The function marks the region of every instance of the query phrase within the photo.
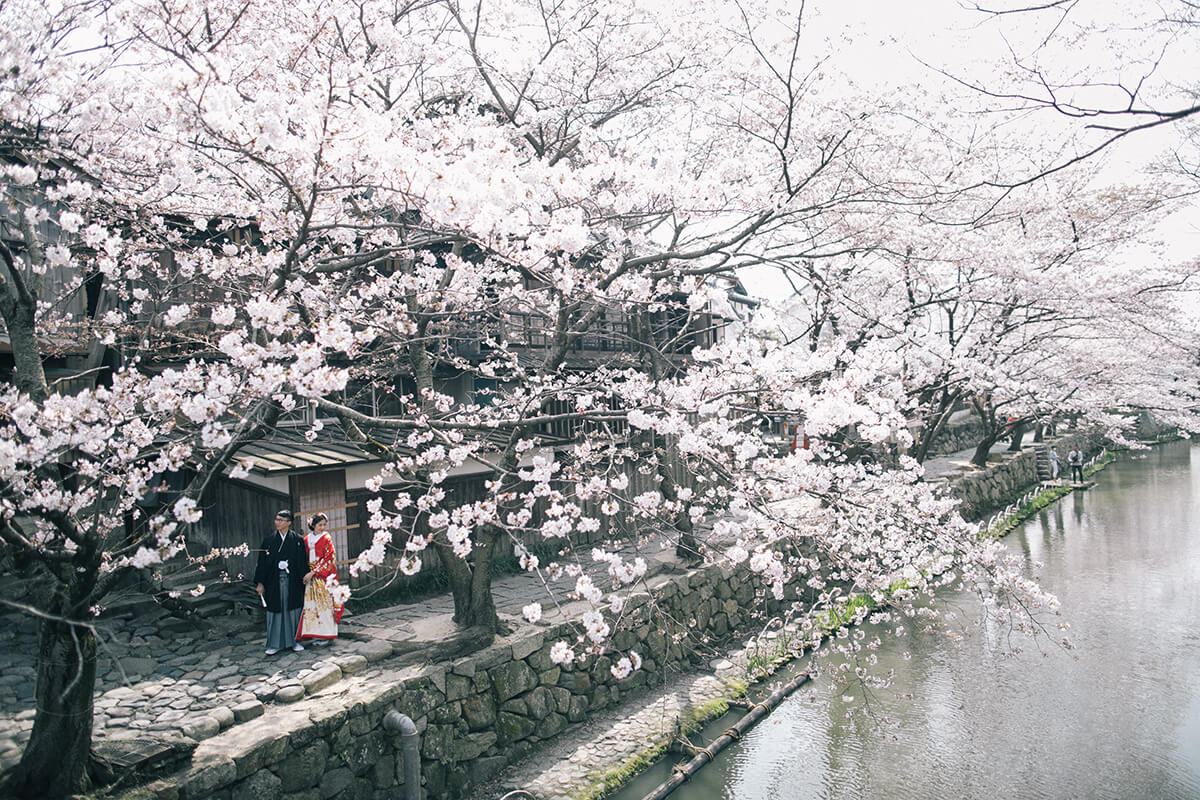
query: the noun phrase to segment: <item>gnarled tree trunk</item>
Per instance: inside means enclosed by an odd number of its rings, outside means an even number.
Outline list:
[[[96,672],[96,642],[93,630],[59,619],[43,619],[39,629],[38,675],[35,696],[38,709],[31,735],[20,762],[10,777],[5,791],[22,798],[57,798],[85,792],[92,784],[89,764],[93,717],[93,695]]]

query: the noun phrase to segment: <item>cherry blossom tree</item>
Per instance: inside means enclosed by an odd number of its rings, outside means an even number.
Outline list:
[[[905,292],[887,317],[850,306],[850,286],[911,246],[887,234],[890,223],[936,195],[928,178],[897,180],[894,117],[873,117],[874,101],[805,60],[822,45],[801,10],[696,4],[665,18],[654,5],[629,0],[486,4],[355,1],[277,3],[0,0],[6,67],[0,75],[4,208],[0,309],[16,366],[0,400],[0,502],[5,565],[45,578],[46,595],[28,609],[43,619],[38,708],[32,739],[8,786],[15,793],[64,795],[85,789],[96,647],[90,619],[123,575],[183,553],[205,488],[219,473],[239,474],[238,450],[292,412],[313,410],[310,438],[332,417],[345,437],[380,455],[369,521],[374,537],[351,571],[389,563],[409,573],[433,550],[450,578],[458,623],[492,633],[501,625],[491,595],[492,563],[509,546],[526,567],[588,602],[576,640],[554,643],[558,662],[609,650],[622,605],[569,560],[593,545],[615,588],[636,583],[646,564],[612,552],[605,539],[668,536],[687,554],[747,563],[777,600],[793,580],[809,586],[814,616],[856,591],[903,605],[951,578],[965,580],[1000,609],[1053,606],[918,477],[912,459],[887,472],[863,466],[842,443],[907,443],[913,363],[957,359],[949,380],[995,379],[1009,367],[972,346],[926,353],[914,334],[940,304],[967,300],[961,284],[920,277],[921,305]],[[739,268],[778,263],[820,288],[816,328],[803,337],[777,337],[771,308],[748,314],[736,289]],[[1008,317],[971,295],[989,325],[1040,312],[1033,260],[988,263],[976,283],[1020,288]],[[137,504],[169,472],[196,475],[174,506],[144,520]],[[766,429],[777,418],[803,419],[816,445],[784,454]],[[966,267],[979,236],[918,260],[929,271]],[[93,360],[62,384],[47,378],[46,360],[72,347]],[[446,488],[454,471],[490,472],[483,495],[463,498]],[[701,554],[693,532],[711,523],[723,548]],[[392,413],[361,410],[356,392],[385,394]],[[541,564],[532,543],[561,544],[562,562]],[[843,290],[807,268],[813,262],[842,269]],[[641,656],[620,652],[616,669],[633,670]],[[598,350],[612,357],[580,363],[577,352]],[[805,624],[814,641],[825,632],[811,615]],[[1050,250],[1061,228],[1037,240]]]

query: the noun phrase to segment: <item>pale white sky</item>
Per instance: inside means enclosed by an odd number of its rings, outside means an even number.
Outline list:
[[[954,0],[840,0],[807,0],[804,13],[813,27],[809,34],[831,54],[828,66],[846,75],[871,96],[889,97],[916,84],[933,91],[945,79],[919,62],[924,61],[965,79],[997,85],[1003,64],[1012,62],[1012,52],[1062,76],[1084,81],[1123,81],[1131,84],[1149,75],[1146,85],[1164,108],[1183,102],[1180,85],[1171,78],[1189,81],[1200,58],[1195,41],[1173,40],[1156,70],[1150,64],[1163,53],[1163,37],[1152,30],[1132,30],[1130,3],[1113,0],[1083,0],[1073,12],[1072,23],[1097,19],[1123,27],[1109,35],[1077,37],[1072,25],[1062,25],[1057,32],[1072,39],[1061,47],[1037,49],[1058,18],[1051,14],[1006,16],[1003,20],[990,19]],[[1180,130],[1168,127],[1135,134],[1106,150],[1099,179],[1103,185],[1146,180],[1140,169],[1179,142]],[[1188,262],[1200,256],[1200,208],[1193,204],[1148,225],[1167,245],[1168,259]],[[760,271],[746,271],[742,278],[752,293],[770,297],[786,291],[786,284]],[[1083,124],[1049,112],[1035,119],[1038,125],[1059,125],[1080,132]],[[1110,99],[1120,94],[1112,90],[1089,90],[1091,98]],[[1011,0],[994,0],[994,6],[1015,5]],[[1151,14],[1156,3],[1137,7]]]

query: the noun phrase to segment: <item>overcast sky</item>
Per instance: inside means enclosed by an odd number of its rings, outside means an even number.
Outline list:
[[[929,67],[933,66],[966,80],[995,85],[1002,65],[1012,63],[1014,54],[1055,72],[1089,83],[1122,82],[1133,84],[1144,80],[1143,88],[1163,109],[1183,104],[1200,55],[1194,40],[1174,39],[1164,48],[1165,37],[1151,29],[1138,29],[1131,8],[1155,14],[1158,4],[1139,0],[1134,4],[1112,0],[1081,0],[1064,25],[1055,13],[1009,15],[997,20],[953,0],[806,0],[805,11],[813,41],[828,42],[829,66],[843,73],[871,96],[891,97],[918,84],[930,89],[946,79]],[[1131,136],[1105,151],[1100,179],[1104,184],[1146,180],[1141,170],[1179,143],[1180,129],[1166,127]],[[1160,221],[1156,228],[1172,260],[1192,260],[1200,255],[1200,211],[1194,204]],[[752,293],[770,297],[786,290],[786,286],[760,273],[748,272],[742,277]],[[1121,27],[1107,36],[1081,35],[1075,26],[1097,21]],[[1047,113],[1036,120],[1038,125],[1061,125],[1079,130],[1082,123]],[[1118,96],[1113,89],[1088,88],[1086,99],[1103,102]],[[1039,48],[1056,25],[1063,44]],[[1013,7],[1017,3],[995,0],[993,7]],[[1157,68],[1150,65],[1165,54]]]

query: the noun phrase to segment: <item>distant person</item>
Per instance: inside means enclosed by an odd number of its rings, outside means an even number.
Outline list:
[[[1049,463],[1051,476],[1051,480],[1057,480],[1059,475],[1060,468],[1059,455],[1055,447],[1051,445],[1049,452]]]
[[[256,589],[267,610],[267,634],[266,655],[274,655],[282,649],[301,651],[306,649],[295,640],[304,601],[304,577],[308,570],[308,560],[304,540],[291,529],[292,513],[286,509],[278,512],[274,518],[275,532],[267,535],[262,542],[255,573]]]
[[[1083,454],[1077,446],[1073,446],[1068,455],[1068,462],[1071,472],[1073,481],[1079,483],[1083,483]]]
[[[296,637],[297,641],[311,641],[316,645],[327,645],[337,637],[337,627],[344,609],[334,601],[329,584],[337,584],[337,575],[335,549],[327,529],[329,520],[325,514],[318,513],[311,516],[308,521],[310,533],[305,538],[308,562],[308,572],[302,577],[305,587],[303,609]]]

